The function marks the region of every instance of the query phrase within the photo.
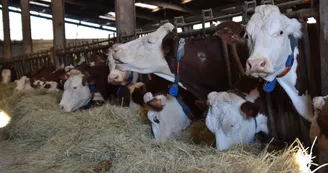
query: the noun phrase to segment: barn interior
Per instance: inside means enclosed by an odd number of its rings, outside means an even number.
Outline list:
[[[0,172],[59,172],[221,172],[278,172],[309,172],[319,167],[311,162],[319,162],[318,158],[311,159],[311,148],[313,144],[309,136],[311,124],[299,115],[288,95],[279,84],[272,93],[266,93],[266,106],[268,111],[270,134],[278,141],[274,147],[270,148],[260,144],[256,146],[238,145],[228,151],[215,151],[215,136],[206,128],[204,118],[166,144],[159,143],[153,139],[146,113],[147,109],[136,110],[110,105],[95,108],[90,111],[79,111],[67,114],[60,111],[57,107],[63,92],[49,93],[42,91],[17,92],[15,81],[30,73],[45,67],[50,68],[52,64],[57,68],[70,65],[77,66],[83,56],[89,65],[91,57],[98,53],[105,55],[114,43],[124,43],[145,36],[167,22],[173,23],[179,36],[187,38],[201,38],[211,36],[218,30],[218,25],[225,21],[232,21],[246,25],[256,6],[263,4],[277,5],[281,12],[292,18],[297,18],[301,22],[304,35],[299,42],[302,68],[306,86],[312,99],[316,96],[328,95],[328,83],[325,79],[328,75],[325,65],[328,61],[328,2],[323,0],[154,0],[1,0],[0,55],[1,69],[12,68],[12,82],[8,85],[0,84],[0,123],[0,154],[4,153],[0,161]],[[241,59],[235,51],[236,46],[229,46],[227,69],[230,76],[241,76],[244,72],[247,59]],[[10,124],[1,126],[3,117]],[[230,77],[229,82],[236,82],[238,78]],[[313,153],[319,153],[319,149],[315,147]],[[21,157],[25,152],[27,156]]]

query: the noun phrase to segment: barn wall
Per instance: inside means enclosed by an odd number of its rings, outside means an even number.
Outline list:
[[[33,47],[33,52],[42,51],[50,49],[53,45],[53,40],[34,40],[32,41]],[[15,41],[13,42],[12,43],[12,56],[17,56],[23,54],[23,42],[21,41]],[[84,42],[88,41],[89,42],[93,41],[91,40],[93,39],[67,39],[66,42],[68,44]],[[3,55],[3,41],[0,41],[0,56],[2,59]]]

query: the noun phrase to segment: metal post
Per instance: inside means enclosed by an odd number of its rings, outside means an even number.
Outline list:
[[[53,28],[54,38],[53,42],[54,48],[56,48],[60,45],[63,46],[67,45],[66,44],[65,33],[65,23],[64,19],[65,9],[65,5],[64,0],[52,0],[51,3],[53,19]],[[57,68],[60,66],[58,58],[55,55],[53,60],[56,67]],[[56,49],[55,50],[54,52],[56,52]]]
[[[20,4],[22,12],[22,24],[23,42],[23,53],[25,54],[30,53],[33,51],[32,44],[31,33],[30,16],[30,0],[20,0]]]
[[[8,0],[2,0],[2,9],[3,21],[4,39],[4,55],[3,55],[5,59],[7,59],[11,58],[11,45],[10,30],[9,17]]]
[[[328,93],[328,67],[328,41],[328,1],[326,0],[321,0],[319,5],[320,21],[320,46],[321,66],[321,95],[327,95]]]
[[[116,23],[116,25],[117,31],[116,29],[117,37],[117,42],[125,42],[131,40],[129,39],[134,39],[135,35],[136,23],[135,1],[136,0],[115,0]]]

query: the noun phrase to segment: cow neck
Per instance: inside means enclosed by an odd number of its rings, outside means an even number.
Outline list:
[[[271,92],[273,90],[276,81],[278,82],[287,94],[291,100],[295,108],[300,115],[304,118],[309,121],[311,121],[313,116],[312,103],[310,95],[305,92],[304,94],[299,92],[296,86],[296,85],[298,78],[297,69],[299,65],[297,61],[293,60],[296,59],[300,58],[299,56],[299,52],[297,44],[297,41],[294,37],[294,44],[291,40],[292,52],[290,56],[289,54],[286,64],[287,72],[286,71],[285,73],[286,69],[279,73],[283,75],[277,75],[277,79],[276,77],[272,82],[274,83]],[[271,91],[268,91],[264,89],[265,91],[269,92]],[[266,85],[270,83],[269,81]],[[295,45],[293,48],[293,44]],[[289,66],[288,68],[287,66],[288,64]]]

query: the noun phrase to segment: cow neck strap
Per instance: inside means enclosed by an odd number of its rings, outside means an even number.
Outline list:
[[[176,97],[178,95],[179,79],[180,63],[181,58],[183,57],[185,52],[184,51],[185,40],[184,38],[180,38],[179,43],[177,54],[176,61],[177,65],[176,66],[175,79],[174,84],[170,87],[169,94],[172,96]]]
[[[290,55],[288,57],[285,64],[285,69],[280,73],[271,81],[270,82],[266,82],[263,87],[264,91],[268,92],[272,92],[275,87],[277,80],[276,78],[280,78],[285,76],[291,69],[292,65],[293,67],[294,59],[294,50],[298,45],[298,41],[294,36],[290,35],[289,38],[292,51]]]
[[[178,51],[177,49],[176,65],[175,80],[173,84],[172,85],[169,90],[169,94],[177,99],[178,102],[181,106],[186,116],[187,116],[191,121],[194,117],[189,107],[184,103],[180,97],[178,97],[179,80],[180,80],[179,74],[180,70],[180,61],[182,57],[183,57],[185,53],[184,50],[185,40],[184,38],[180,38],[179,42]]]

